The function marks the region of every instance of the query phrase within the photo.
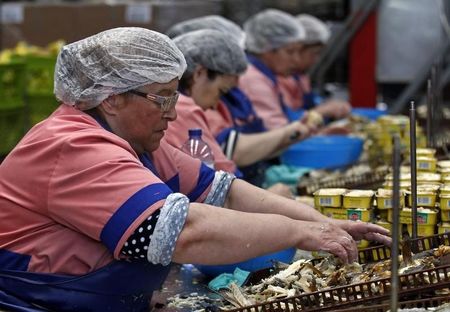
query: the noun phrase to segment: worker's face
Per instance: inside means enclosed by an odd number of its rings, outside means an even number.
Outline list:
[[[174,105],[167,106],[165,112],[162,108],[160,104],[143,96],[130,93],[126,93],[115,97],[116,102],[112,109],[113,115],[109,124],[115,133],[129,142],[136,152],[141,153],[145,151],[150,153],[158,148],[165,131],[168,126],[168,122],[175,120],[177,116]],[[137,88],[136,91],[146,94],[150,94],[158,96],[171,97],[175,95],[178,87],[178,80],[174,79],[168,83],[155,83]]]
[[[278,75],[284,76],[288,76],[294,73],[296,69],[296,65],[299,61],[298,59],[299,55],[298,51],[301,44],[299,43],[291,43],[279,48],[271,51],[266,54],[269,60],[268,64],[271,69]]]
[[[220,101],[220,97],[228,92],[232,88],[236,86],[238,81],[238,75],[221,74],[209,75],[208,77],[208,72],[204,67],[195,71],[193,79],[193,83],[190,94],[194,101],[199,106],[204,110],[211,109],[215,109]]]
[[[316,64],[320,57],[321,52],[323,48],[323,44],[316,44],[314,45],[306,45],[302,47],[302,48],[298,50],[299,56],[297,60],[298,60],[298,65],[297,70],[299,73],[303,73],[307,71],[313,66]]]

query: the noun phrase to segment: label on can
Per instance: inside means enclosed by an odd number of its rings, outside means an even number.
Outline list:
[[[426,170],[430,169],[430,163],[426,162],[419,162],[418,165],[418,169],[426,169]]]
[[[430,199],[431,198],[427,196],[423,197],[419,196],[417,198],[417,205],[429,205],[431,203]]]
[[[393,206],[393,199],[384,199],[384,207],[387,208],[392,208]]]
[[[321,206],[333,205],[332,204],[333,202],[332,197],[321,197],[320,199],[319,197],[319,202]]]

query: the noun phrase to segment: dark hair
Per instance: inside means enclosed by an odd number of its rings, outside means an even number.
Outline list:
[[[183,93],[186,93],[186,90],[190,89],[193,83],[192,78],[192,73],[189,73],[185,72],[179,82],[178,90]],[[218,76],[223,75],[223,73],[213,70],[207,69],[207,76],[210,81],[215,80]]]

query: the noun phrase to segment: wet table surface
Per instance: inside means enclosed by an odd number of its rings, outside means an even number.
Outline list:
[[[177,264],[172,264],[172,267],[168,276],[160,291],[154,292],[152,300],[152,305],[153,307],[152,312],[173,312],[178,311],[182,312],[193,311],[189,308],[172,308],[168,307],[167,299],[176,295],[188,295],[196,292],[199,295],[204,295],[213,298],[218,298],[218,295],[208,290],[207,285],[211,278],[209,278],[198,271],[193,265],[187,264],[183,265]]]

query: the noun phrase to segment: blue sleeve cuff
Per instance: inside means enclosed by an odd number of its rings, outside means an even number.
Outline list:
[[[138,217],[149,207],[161,200],[167,198],[172,192],[165,184],[161,183],[149,185],[143,188],[130,197],[111,217],[103,229],[100,236],[101,240],[113,254],[119,241],[125,232]]]

